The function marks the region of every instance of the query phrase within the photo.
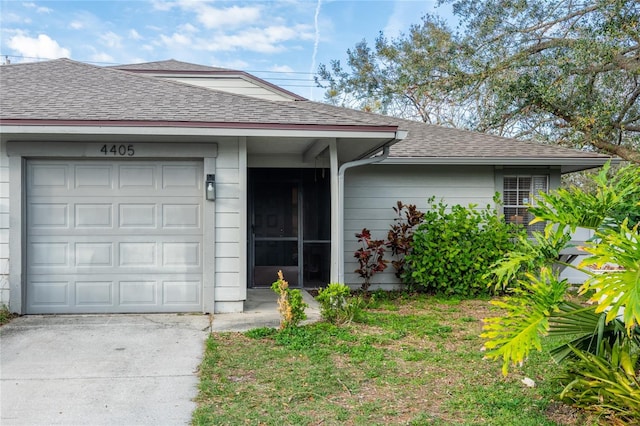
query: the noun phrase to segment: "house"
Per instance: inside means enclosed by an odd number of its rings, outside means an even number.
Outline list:
[[[608,160],[607,156],[413,122],[312,102],[244,72],[170,61],[102,68],[65,59],[43,62],[0,66],[0,271],[1,275],[0,301],[19,313],[183,312],[240,312],[249,288],[270,285],[280,268],[292,286],[311,288],[338,281],[359,286],[353,255],[356,245],[354,234],[366,226],[383,237],[394,216],[391,208],[399,200],[425,208],[428,196],[443,197],[448,204],[491,203],[495,191],[505,194],[505,215],[515,221],[527,214],[523,206],[535,191],[558,187],[561,174],[600,166]],[[391,271],[375,277],[374,284],[382,287],[399,284]]]

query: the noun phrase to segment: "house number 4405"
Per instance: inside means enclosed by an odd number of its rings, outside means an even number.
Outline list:
[[[135,150],[132,144],[127,145],[123,144],[117,145],[116,144],[110,145],[104,144],[100,150],[104,155],[123,156],[135,156]]]

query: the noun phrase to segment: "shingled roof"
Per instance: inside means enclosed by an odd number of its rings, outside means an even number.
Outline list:
[[[0,122],[5,123],[20,123],[35,124],[39,122],[100,123],[114,123],[143,126],[165,125],[179,127],[202,127],[271,128],[288,129],[301,128],[380,131],[407,130],[407,138],[392,147],[389,162],[438,164],[559,165],[564,172],[599,166],[610,158],[606,155],[541,144],[407,120],[300,99],[294,102],[272,101],[220,91],[148,76],[146,72],[246,73],[227,69],[191,64],[173,60],[109,67],[99,67],[65,59],[43,62],[0,66],[0,82],[3,90],[0,99]]]
[[[172,59],[168,60],[134,64],[120,65],[109,67],[116,69],[139,73],[158,75],[168,74],[177,75],[194,75],[211,77],[213,76],[227,78],[241,78],[270,89],[280,94],[293,100],[308,100],[299,95],[246,72],[238,70],[192,64]]]
[[[173,59],[158,61],[134,64],[119,65],[107,67],[123,70],[142,71],[167,71],[200,72],[204,72],[237,71],[226,68],[214,67],[184,62]]]
[[[450,161],[470,159],[504,159],[506,165],[509,159],[586,159],[606,161],[610,157],[597,153],[580,151],[573,149],[504,137],[408,120],[334,106],[327,104],[308,101],[296,103],[300,107],[337,115],[347,116],[362,121],[383,123],[387,125],[396,125],[399,129],[408,131],[407,137],[400,142],[392,146],[390,155],[390,159],[410,159],[413,163],[422,158],[425,162],[435,159],[450,159]]]
[[[128,125],[158,125],[162,123],[173,126],[194,127],[217,127],[337,129],[351,131],[371,130],[394,131],[395,127],[328,113],[323,111],[295,107],[295,102],[277,102],[224,92],[114,69],[94,66],[66,59],[43,62],[0,66],[0,82],[2,89],[0,104],[0,119],[4,124],[42,121],[51,124],[91,122],[104,124],[115,123],[124,123]]]

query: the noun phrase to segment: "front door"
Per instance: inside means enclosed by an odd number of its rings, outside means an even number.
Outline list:
[[[282,270],[285,278],[291,287],[318,287],[326,284],[329,277],[330,231],[329,179],[322,170],[310,169],[250,169],[249,178],[250,193],[249,204],[251,210],[249,215],[250,253],[250,287],[267,287],[276,280],[278,270]]]

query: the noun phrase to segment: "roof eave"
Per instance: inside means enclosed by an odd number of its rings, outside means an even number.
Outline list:
[[[552,166],[559,167],[563,174],[601,167],[607,162],[618,163],[620,159],[603,156],[597,157],[520,157],[516,158],[512,157],[390,157],[382,162],[384,164],[400,164],[445,165],[481,165],[522,167],[543,166]]]
[[[206,136],[289,137],[334,138],[350,138],[391,139],[396,137],[397,128],[393,126],[355,126],[333,125],[254,123],[216,123],[194,122],[135,122],[119,121],[115,122],[105,121],[90,122],[74,121],[63,122],[55,121],[12,120],[0,119],[0,134],[10,135],[65,134],[105,135],[114,134],[129,135]]]

